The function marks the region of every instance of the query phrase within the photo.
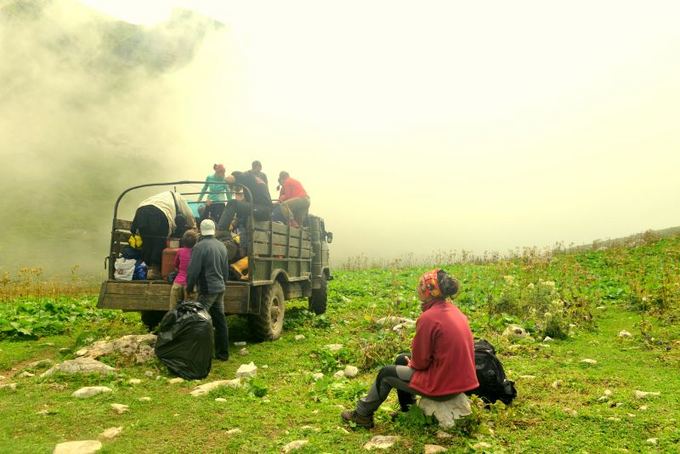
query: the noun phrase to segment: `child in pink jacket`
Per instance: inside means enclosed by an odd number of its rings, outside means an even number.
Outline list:
[[[184,234],[180,242],[180,247],[175,257],[175,266],[177,273],[172,286],[170,294],[170,302],[169,307],[171,311],[177,306],[176,305],[187,298],[186,285],[187,287],[187,271],[191,258],[192,249],[197,241],[197,233],[193,230],[187,230]]]

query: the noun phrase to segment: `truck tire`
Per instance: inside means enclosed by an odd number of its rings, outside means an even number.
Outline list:
[[[251,329],[258,340],[277,340],[282,334],[285,309],[285,298],[283,290],[279,282],[275,282],[271,285],[263,288],[261,293],[260,308],[260,313],[251,315],[249,319]]]
[[[165,311],[140,311],[142,323],[146,326],[149,332],[153,331],[158,325],[166,313]]]
[[[322,275],[321,278],[320,287],[317,289],[312,289],[312,295],[308,298],[308,303],[309,310],[313,312],[318,315],[320,315],[326,312],[327,304],[327,281],[325,275]]]

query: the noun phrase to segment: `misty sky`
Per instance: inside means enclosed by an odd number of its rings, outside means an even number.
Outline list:
[[[206,36],[190,62],[139,86],[124,103],[144,102],[144,109],[134,109],[135,115],[115,115],[87,131],[84,142],[101,133],[123,140],[127,131],[136,133],[135,146],[153,145],[153,153],[138,152],[160,162],[154,175],[169,179],[201,179],[210,173],[214,162],[224,163],[228,170],[245,170],[253,159],[260,159],[272,183],[281,169],[303,182],[312,199],[311,211],[323,217],[335,236],[332,254],[336,260],[361,254],[389,258],[412,252],[426,255],[438,250],[506,251],[521,246],[580,243],[680,224],[680,177],[680,136],[677,124],[680,113],[680,4],[676,2],[573,1],[561,3],[538,1],[494,2],[396,2],[392,1],[186,2],[111,2],[85,1],[106,15],[151,28],[168,19],[174,7],[187,8],[223,23],[225,27]],[[40,121],[61,121],[57,101],[51,117]],[[140,182],[136,178],[122,181],[120,188]],[[25,116],[33,106],[22,102]],[[110,186],[111,205],[117,192]],[[22,149],[15,137],[11,147]],[[0,134],[12,134],[0,126]]]

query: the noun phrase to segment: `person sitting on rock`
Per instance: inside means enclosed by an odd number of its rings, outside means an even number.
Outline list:
[[[418,295],[421,302],[422,313],[416,323],[416,332],[412,344],[412,353],[398,356],[395,365],[386,366],[381,369],[367,395],[359,400],[354,410],[342,412],[341,417],[345,422],[352,422],[361,427],[370,428],[374,425],[373,414],[386,399],[391,389],[396,387],[401,411],[406,412],[414,401],[414,393],[439,400],[450,398],[479,386],[476,374],[473,336],[466,317],[454,304],[447,302],[446,298],[455,298],[459,291],[459,282],[441,269],[436,269],[422,275],[417,288]]]

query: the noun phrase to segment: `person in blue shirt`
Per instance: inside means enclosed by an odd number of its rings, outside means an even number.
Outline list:
[[[232,195],[227,189],[225,178],[225,168],[223,164],[213,164],[214,174],[207,176],[205,185],[204,185],[198,198],[198,202],[201,202],[206,194],[206,205],[200,220],[207,219],[211,219],[216,222],[219,220],[225,206],[225,202],[232,199]]]

